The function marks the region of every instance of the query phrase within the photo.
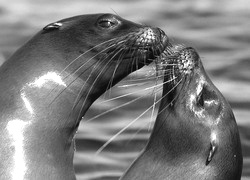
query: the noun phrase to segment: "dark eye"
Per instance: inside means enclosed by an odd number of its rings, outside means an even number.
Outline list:
[[[98,22],[99,26],[101,26],[103,28],[110,28],[116,25],[118,23],[116,21],[108,20],[101,20]]]

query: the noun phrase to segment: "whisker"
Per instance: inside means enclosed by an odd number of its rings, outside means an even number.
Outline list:
[[[126,82],[130,82],[143,81],[153,80],[157,78],[155,77],[147,77],[143,78],[131,79],[124,81],[124,84]],[[164,77],[164,75],[158,75],[160,76],[156,76],[159,78]],[[124,86],[122,85],[120,86],[118,87],[120,87]],[[147,82],[145,83],[149,83],[151,82]]]
[[[110,46],[99,52],[93,56],[88,60],[76,69],[75,69],[73,73],[70,74],[70,76],[72,76],[76,73],[83,67],[93,59],[102,53],[110,49],[116,45],[111,45],[113,46]],[[67,76],[66,76],[65,79],[69,77]]]
[[[61,72],[62,73],[63,72],[70,66],[78,59],[89,52],[98,47],[105,44],[106,43],[110,42],[115,41],[118,39],[120,39],[120,37],[118,38],[114,38],[101,43],[93,47],[81,54],[77,57],[64,68]],[[112,45],[115,46],[115,44]]]
[[[78,97],[76,97],[71,110],[70,112],[71,112],[68,117],[68,119],[69,119],[74,109],[80,100],[80,97],[81,93],[83,90],[86,84],[90,78],[93,72],[95,71],[96,67],[98,67],[101,62],[97,62],[99,63],[96,63],[89,75],[84,83],[81,88],[77,96]],[[78,121],[79,118],[79,114],[77,119]],[[84,104],[83,102],[82,109]],[[81,113],[80,111],[79,113]]]
[[[114,70],[108,85],[106,91],[107,93],[107,89],[110,89],[109,92],[109,98],[111,96],[111,88],[113,85],[113,80],[115,76],[115,74],[119,66],[123,60],[122,57],[125,53],[127,51],[123,51],[118,59],[117,63],[116,61],[116,66]]]
[[[178,77],[176,77],[172,79],[162,83],[149,87],[145,88],[146,89],[141,89],[133,92],[118,96],[107,100],[105,100],[99,103],[105,103],[115,100],[128,96],[135,94],[137,94],[139,92],[145,91],[149,90],[154,89],[163,85],[166,83],[168,83],[176,79]]]
[[[102,152],[107,146],[109,144],[118,136],[123,132],[129,127],[133,124],[140,118],[149,111],[152,107],[151,105],[149,108],[145,110],[142,114],[132,121],[127,125],[123,128],[117,133],[108,140],[104,145],[99,148],[95,154],[96,155],[100,154],[100,152]]]
[[[148,129],[149,131],[151,128],[151,126],[153,121],[153,117],[155,112],[155,108],[157,99],[157,93],[154,93],[154,99],[153,103],[154,101],[153,106],[151,116]],[[158,75],[156,78],[156,86],[158,82]],[[155,91],[156,90],[152,91],[155,92]],[[163,83],[164,85],[164,82]]]
[[[99,148],[95,154],[96,155],[100,154],[100,152],[102,152],[107,145],[111,143],[114,139],[122,133],[129,127],[133,124],[140,118],[145,114],[154,106],[155,106],[154,104],[152,105],[148,108],[136,118],[123,128],[117,133],[108,140],[104,145]],[[165,96],[156,101],[156,103],[159,103],[161,100],[162,99],[172,91],[171,89],[166,95],[163,95]]]
[[[74,71],[74,72],[64,77],[63,80],[65,80],[67,78],[71,77],[77,73],[77,71],[78,71],[88,63],[94,58],[100,54],[113,47],[111,46],[109,47],[108,47],[105,49],[99,52],[95,55],[89,59],[75,70]],[[58,94],[57,95],[51,102],[49,105],[53,104],[53,103],[67,88],[68,87],[75,82],[75,80],[85,72],[84,70],[83,72],[68,84],[66,88],[65,88]],[[51,90],[49,94],[53,92],[56,88],[57,87],[59,86],[57,84],[56,87]],[[92,67],[95,63],[91,63],[93,64],[92,65],[88,67]],[[61,74],[63,72],[62,70]]]
[[[115,100],[128,96],[135,94],[137,94],[139,92],[145,91],[156,88],[157,87],[161,86],[165,83],[160,83],[162,84],[158,84],[154,86],[153,86],[143,89],[138,90],[134,92],[129,93],[115,97],[101,102],[99,103],[105,103]]]
[[[136,83],[132,84],[120,85],[117,87],[122,88],[126,88],[131,87],[140,86],[151,83],[149,82],[144,82],[140,83]]]
[[[152,125],[154,113],[155,113],[155,110],[157,98],[157,93],[154,94],[154,99],[153,104],[152,111],[149,124],[148,131],[150,130]]]
[[[91,121],[104,115],[115,110],[123,107],[136,101],[142,98],[143,97],[145,96],[141,96],[139,97],[138,97],[130,101],[115,107],[101,113],[87,120],[85,120],[86,123]]]
[[[174,85],[176,86],[172,87],[170,91],[167,92],[169,93],[163,94],[165,95],[161,98],[163,99],[165,97],[172,91],[182,82],[183,78],[183,77]],[[160,111],[159,110],[158,115],[162,113],[168,106],[169,108],[169,104],[170,106],[177,97],[176,95],[174,99],[173,97],[173,101],[172,99],[171,102]]]
[[[97,81],[97,80],[100,76],[102,73],[103,72],[107,69],[106,68],[113,59],[121,50],[119,50],[116,54],[115,52],[115,56],[114,54],[106,64],[105,62],[105,65],[97,76],[93,82],[91,87],[90,87],[86,96],[82,104],[81,108],[79,112],[78,118],[77,119],[81,118],[80,117],[81,112],[91,91],[94,86],[94,85]],[[79,98],[78,103],[80,99],[81,98]]]
[[[113,108],[103,112],[85,121],[85,122],[89,122],[106,114],[110,112],[125,106],[134,102],[146,96],[148,94],[141,96],[134,99],[119,106],[117,106]],[[105,103],[106,103],[110,101],[115,100],[120,98],[125,97],[130,95],[141,91],[145,91],[145,89],[141,89],[143,90],[138,90],[137,92],[129,93],[125,95],[123,95],[113,98],[110,100],[103,101],[98,104]],[[157,84],[157,86],[153,86],[154,87],[145,88],[148,90],[154,88],[154,89],[158,86],[162,86],[164,83],[160,83],[162,84]],[[156,91],[156,89],[154,94],[156,95],[159,91],[160,90]],[[154,102],[155,106],[157,103],[156,101],[156,104],[154,100]],[[168,83],[167,81],[166,83]]]

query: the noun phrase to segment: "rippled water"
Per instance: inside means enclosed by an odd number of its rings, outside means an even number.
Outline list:
[[[243,179],[250,179],[250,69],[250,53],[249,49],[250,35],[250,1],[244,0],[233,1],[193,0],[187,1],[181,0],[169,1],[165,0],[145,1],[139,0],[129,1],[109,0],[90,1],[76,0],[72,2],[64,0],[59,1],[39,0],[0,0],[0,63],[9,56],[36,32],[48,23],[67,17],[81,14],[105,12],[116,13],[125,18],[137,22],[148,24],[162,28],[175,43],[182,43],[186,45],[195,47],[202,57],[203,63],[212,80],[229,101],[233,109],[239,127],[244,156]],[[95,103],[87,113],[77,135],[77,150],[74,161],[77,176],[79,180],[107,180],[117,179],[135,158],[147,142],[153,122],[151,120],[151,111],[147,113],[118,137],[99,154],[94,154],[107,140],[132,121],[153,104],[153,91],[144,92],[139,90],[154,84],[156,82],[148,80],[149,84],[144,85],[144,81],[140,81],[141,85],[128,87],[124,86],[132,83],[131,79],[150,77],[154,71],[152,66],[141,70],[125,80],[103,96],[99,101],[127,93],[138,92],[125,98],[106,103]],[[120,105],[143,95],[141,99],[124,107],[120,108],[89,122],[84,122],[105,111]]]

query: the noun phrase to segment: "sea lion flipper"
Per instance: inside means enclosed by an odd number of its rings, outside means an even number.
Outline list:
[[[206,161],[206,165],[208,165],[211,161],[216,151],[217,147],[217,145],[215,141],[211,141],[210,143],[210,147],[209,154]]]

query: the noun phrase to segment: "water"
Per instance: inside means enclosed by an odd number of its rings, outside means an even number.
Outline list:
[[[250,1],[244,0],[233,1],[223,0],[219,1],[205,0],[192,0],[188,1],[180,0],[157,0],[153,1],[147,0],[122,1],[114,0],[85,1],[81,0],[69,1],[63,0],[59,1],[39,0],[12,0],[6,1],[0,0],[0,63],[10,56],[14,51],[45,25],[51,22],[68,17],[81,14],[105,12],[116,13],[125,18],[133,21],[148,24],[162,28],[175,43],[181,43],[196,48],[201,56],[206,70],[215,84],[229,101],[233,109],[239,127],[244,157],[243,179],[250,179],[250,70],[250,53],[249,49],[250,35],[249,29],[250,7]],[[125,170],[145,145],[148,139],[153,122],[151,120],[151,111],[147,113],[118,137],[99,154],[94,154],[107,140],[132,121],[152,105],[153,100],[152,91],[146,92],[139,92],[125,98],[106,103],[95,103],[85,116],[84,121],[89,119],[105,111],[134,99],[144,94],[140,100],[118,109],[89,122],[83,122],[80,126],[76,141],[77,147],[74,162],[78,180],[107,180],[117,179]],[[102,97],[106,99],[127,93],[138,91],[144,87],[138,86],[125,87],[121,85],[132,83],[127,79]],[[153,71],[152,67],[148,67],[133,75],[132,79],[147,76]],[[152,80],[151,85],[155,84]]]

